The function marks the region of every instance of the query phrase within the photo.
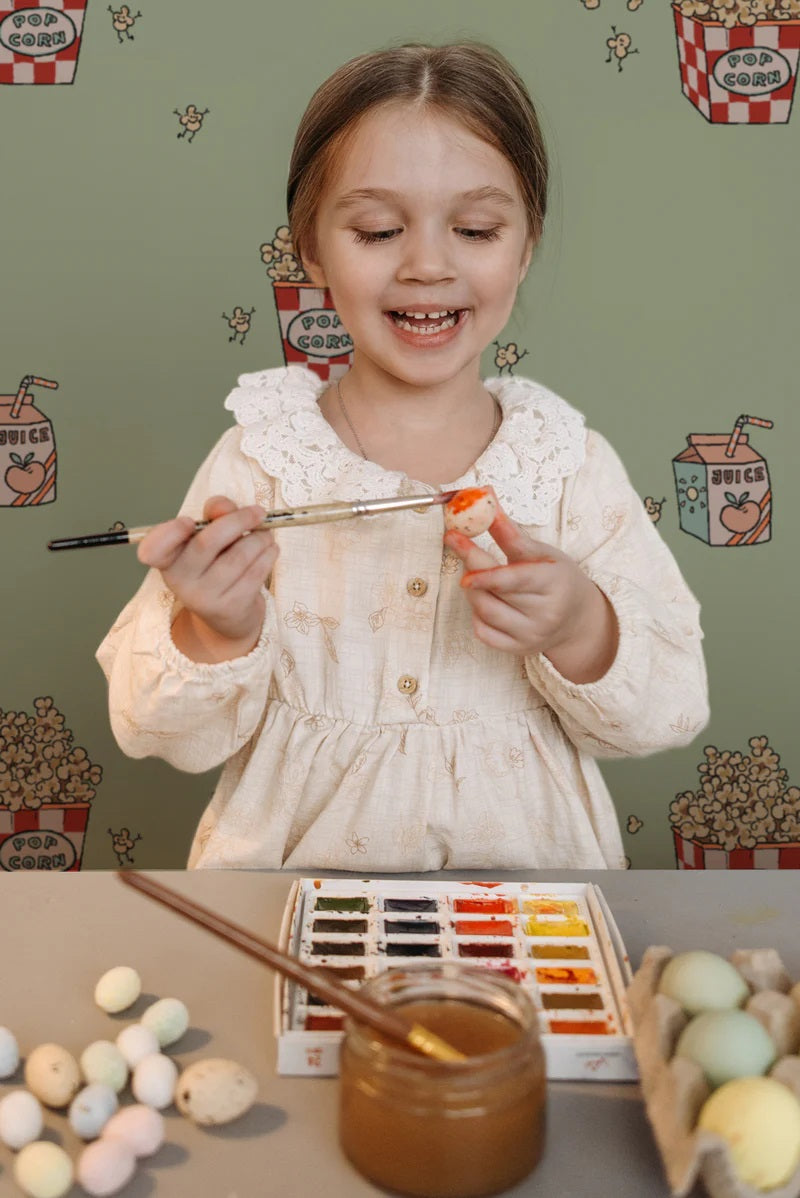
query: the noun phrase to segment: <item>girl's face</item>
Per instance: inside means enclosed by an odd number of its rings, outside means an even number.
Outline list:
[[[413,386],[430,386],[459,376],[478,378],[481,352],[496,338],[506,324],[532,251],[523,200],[513,169],[504,156],[457,121],[439,113],[390,104],[366,114],[348,144],[337,173],[323,193],[318,209],[316,261],[304,263],[314,283],[329,287],[336,310],[354,343],[356,364],[361,354],[382,371]]]

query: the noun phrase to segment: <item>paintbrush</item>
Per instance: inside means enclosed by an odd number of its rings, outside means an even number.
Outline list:
[[[117,873],[120,880],[210,931],[299,984],[326,1002],[393,1040],[401,1042],[438,1061],[457,1061],[465,1059],[465,1055],[448,1044],[434,1033],[416,1023],[410,1023],[389,1008],[369,1001],[331,977],[323,967],[310,966],[243,928],[148,877],[135,871],[125,870]]]
[[[359,516],[405,509],[444,504],[455,495],[456,490],[406,497],[398,497],[316,505],[266,512],[259,528],[314,524],[348,519]],[[114,529],[107,532],[48,541],[48,550],[58,550],[118,544],[131,544],[141,541],[156,525]],[[195,532],[199,532],[212,521],[203,520],[195,523]]]

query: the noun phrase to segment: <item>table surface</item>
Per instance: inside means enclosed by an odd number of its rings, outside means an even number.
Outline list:
[[[157,1154],[142,1163],[121,1198],[269,1198],[273,1195],[302,1198],[323,1192],[326,1198],[364,1198],[385,1193],[359,1177],[342,1154],[337,1143],[337,1079],[278,1076],[275,1071],[276,1048],[273,1032],[273,974],[258,962],[123,885],[112,872],[0,874],[0,1023],[13,1029],[24,1057],[39,1042],[56,1041],[77,1055],[94,1039],[111,1039],[157,997],[178,996],[189,1006],[191,1028],[169,1053],[181,1069],[200,1057],[229,1057],[249,1067],[259,1080],[259,1099],[246,1117],[217,1130],[194,1127],[171,1107],[164,1112],[168,1138]],[[601,885],[636,969],[647,945],[665,944],[677,951],[699,946],[728,956],[735,948],[775,947],[793,978],[800,978],[800,940],[796,933],[800,876],[789,871],[610,871],[416,875],[454,880],[591,881]],[[526,1181],[507,1193],[518,1198],[667,1198],[668,1192],[636,1083],[560,1082],[549,1085],[547,1148],[541,1164]],[[259,935],[275,940],[294,872],[154,871],[152,876]],[[93,1004],[94,985],[107,969],[120,963],[135,966],[143,980],[143,994],[129,1011],[110,1017]],[[45,1137],[60,1142],[75,1159],[81,1147],[62,1113],[47,1112]],[[0,1196],[16,1195],[11,1151],[0,1144]],[[0,1085],[0,1097],[24,1083],[21,1069]],[[68,1198],[81,1198],[84,1192],[76,1183]]]

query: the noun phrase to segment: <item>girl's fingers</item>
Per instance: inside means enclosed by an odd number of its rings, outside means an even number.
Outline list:
[[[479,570],[469,570],[462,576],[461,585],[465,590],[473,591],[484,590],[500,595],[529,594],[541,594],[548,589],[553,577],[550,567],[556,564],[556,559],[549,557],[541,557],[534,560]]]
[[[155,526],[140,542],[137,551],[137,557],[144,565],[161,570],[169,570],[177,560],[194,534],[196,524],[191,518],[184,516]]]
[[[531,640],[531,625],[529,617],[490,592],[477,592],[469,596],[473,614],[481,623],[514,640],[515,644],[526,643]]]
[[[260,523],[263,518],[263,511],[257,504],[245,507],[233,509],[212,519],[211,523],[195,535],[185,549],[185,563],[187,570],[196,575],[204,573],[213,565],[223,552],[240,541],[244,534],[253,531]]]
[[[203,513],[203,519],[212,521],[237,509],[237,505],[231,500],[225,496],[216,495],[208,498],[204,504]]]
[[[460,557],[468,571],[492,568],[498,565],[498,560],[479,546],[467,536],[455,530],[448,530],[444,536],[444,543]]]

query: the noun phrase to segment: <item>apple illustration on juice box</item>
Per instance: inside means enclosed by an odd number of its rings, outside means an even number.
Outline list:
[[[772,504],[770,480],[766,460],[749,445],[748,435],[742,431],[747,424],[771,429],[773,422],[742,414],[737,420],[731,434],[691,434],[687,437],[688,447],[673,459],[680,525],[681,529],[713,546],[750,545],[770,540]]]
[[[32,402],[29,387],[37,385],[56,390],[59,383],[25,374],[15,395],[0,395],[0,506],[13,507],[35,505],[52,502],[56,499],[56,451],[52,423]]]

